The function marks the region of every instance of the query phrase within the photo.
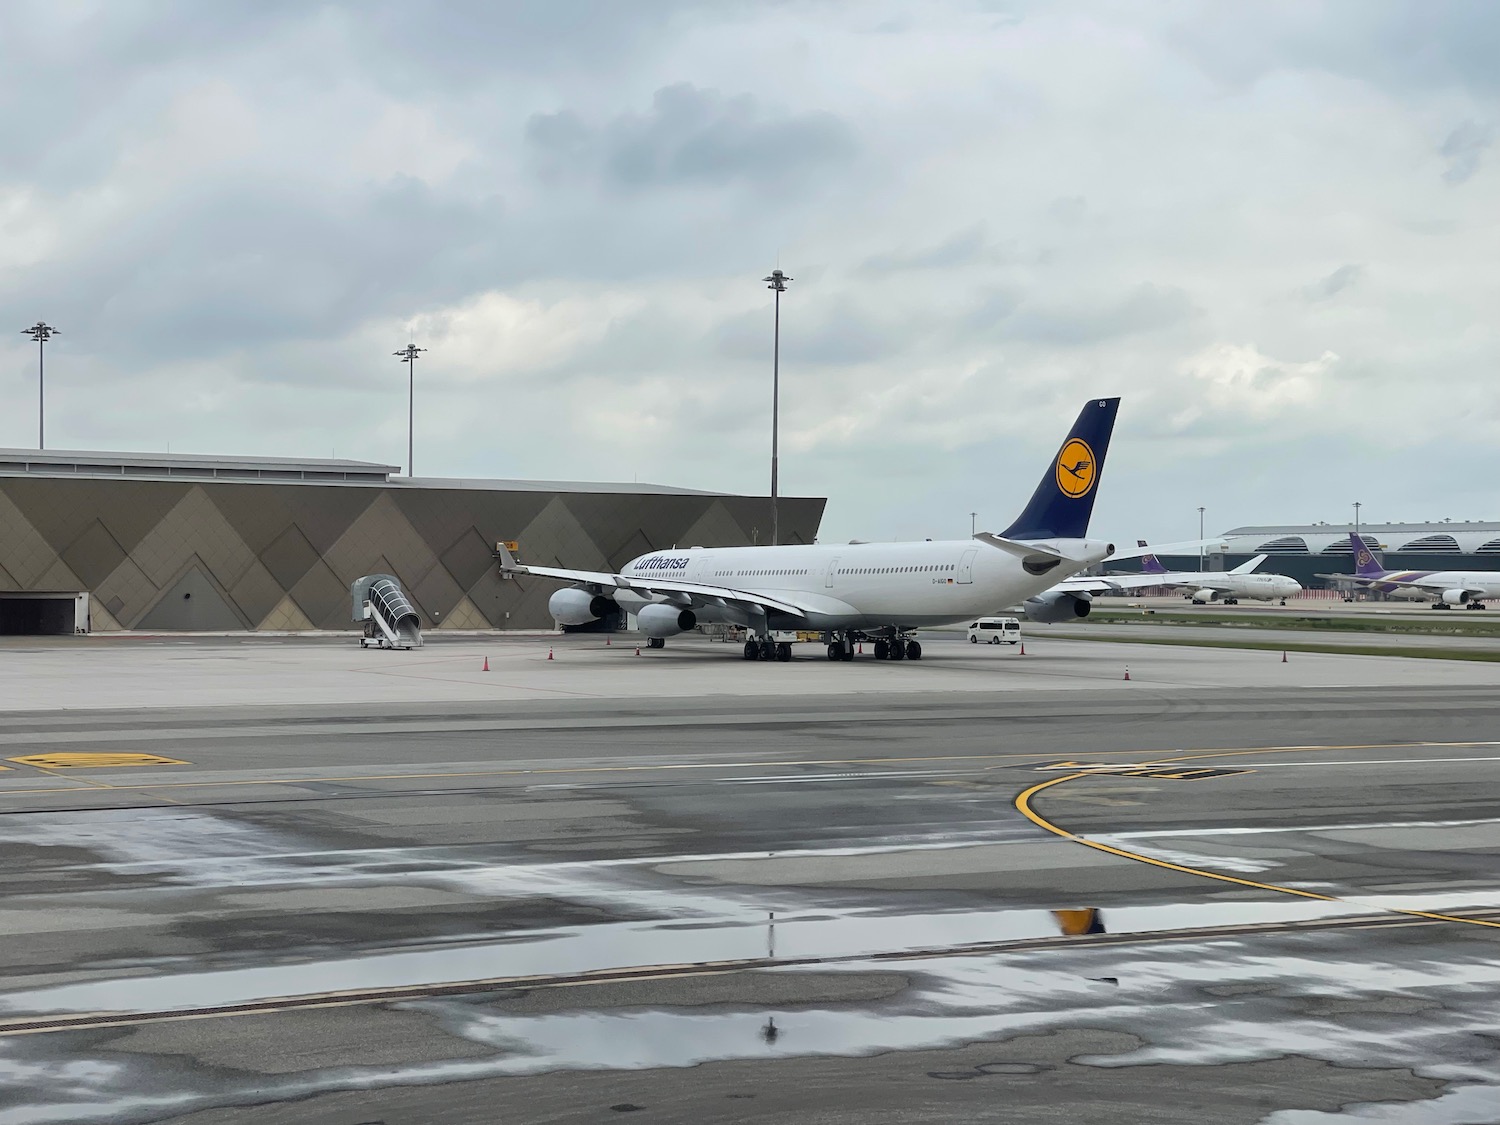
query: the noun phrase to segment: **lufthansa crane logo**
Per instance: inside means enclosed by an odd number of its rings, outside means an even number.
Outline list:
[[[1070,498],[1081,498],[1090,492],[1095,482],[1097,473],[1095,457],[1091,448],[1084,440],[1074,437],[1066,442],[1059,454],[1056,466],[1056,478],[1059,489]]]

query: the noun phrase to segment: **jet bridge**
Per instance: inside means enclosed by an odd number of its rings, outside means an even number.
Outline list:
[[[360,641],[361,648],[373,645],[380,648],[399,649],[421,648],[423,644],[420,627],[420,617],[401,589],[398,580],[392,575],[379,574],[362,577],[351,584],[351,590],[354,620],[363,624],[364,631]]]

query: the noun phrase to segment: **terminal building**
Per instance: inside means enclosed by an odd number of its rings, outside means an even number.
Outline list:
[[[770,498],[640,484],[401,478],[395,466],[348,460],[296,460],[0,449],[0,633],[352,630],[350,584],[367,574],[395,574],[428,629],[551,629],[547,601],[556,583],[499,576],[496,547],[512,540],[525,563],[613,570],[642,553],[674,546],[729,546],[769,540]],[[823,498],[781,497],[781,539],[789,543],[815,540],[826,502]]]
[[[1207,570],[1230,569],[1261,553],[1270,556],[1259,570],[1287,574],[1311,590],[1334,585],[1318,574],[1352,573],[1354,566],[1350,536],[1355,530],[1352,523],[1318,523],[1302,525],[1243,526],[1221,533],[1227,548],[1204,556]],[[1384,552],[1386,567],[1395,570],[1500,570],[1500,522],[1472,521],[1444,521],[1428,523],[1361,523],[1359,533],[1366,542]],[[1195,555],[1162,558],[1171,569],[1199,570],[1199,558]]]

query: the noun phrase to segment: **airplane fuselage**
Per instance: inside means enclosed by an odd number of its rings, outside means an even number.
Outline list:
[[[1113,545],[1094,540],[1054,539],[1037,542],[1065,554],[1074,562],[1057,563],[1040,555],[1026,560],[975,540],[795,545],[657,551],[630,561],[619,573],[638,582],[656,573],[680,581],[774,597],[784,596],[805,607],[805,616],[769,612],[769,628],[780,629],[865,630],[906,629],[965,621],[1041,593],[1060,580],[1110,556]],[[694,610],[699,621],[754,625],[741,607],[699,606]],[[648,598],[624,589],[614,596],[623,609],[633,613],[653,601],[673,604],[673,594],[665,593]]]
[[[1208,572],[1197,576],[1198,582],[1189,581],[1182,584],[1187,588],[1192,588],[1197,592],[1208,591],[1219,598],[1246,599],[1262,601],[1271,601],[1292,596],[1301,591],[1301,584],[1286,576],[1274,574],[1236,574]]]
[[[1366,579],[1362,583],[1377,591],[1396,598],[1416,600],[1441,600],[1446,590],[1467,591],[1476,602],[1500,598],[1500,572],[1478,571],[1423,572],[1419,571],[1387,571],[1378,577]],[[1422,582],[1422,587],[1396,584]]]

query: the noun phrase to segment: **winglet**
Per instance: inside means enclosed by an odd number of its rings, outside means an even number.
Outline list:
[[[497,543],[496,555],[499,560],[499,567],[502,575],[528,573],[528,568],[518,562],[510,549],[510,545],[505,542]]]

